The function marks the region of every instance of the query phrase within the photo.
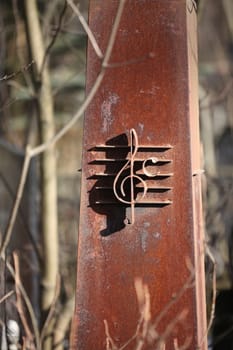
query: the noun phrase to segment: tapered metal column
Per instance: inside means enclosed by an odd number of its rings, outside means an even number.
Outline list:
[[[206,330],[203,258],[204,254],[203,245],[201,209],[197,88],[196,18],[194,1],[154,0],[126,0],[112,54],[102,83],[86,113],[84,129],[80,226],[79,233],[76,307],[72,328],[72,348],[82,350],[125,349],[159,349],[164,350],[185,349],[206,349],[205,334]],[[114,0],[91,0],[90,5],[89,24],[103,52],[105,52],[119,2]],[[87,73],[87,93],[90,91],[101,69],[101,62],[89,42]]]

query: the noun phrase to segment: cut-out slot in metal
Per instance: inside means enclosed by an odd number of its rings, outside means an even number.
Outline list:
[[[155,146],[139,145],[138,136],[135,129],[130,129],[129,136],[129,144],[124,144],[98,145],[88,150],[94,154],[101,153],[99,158],[95,158],[89,162],[89,165],[96,165],[98,169],[87,178],[98,180],[94,187],[96,194],[92,204],[97,206],[106,205],[113,205],[126,207],[130,207],[132,216],[125,221],[132,225],[135,221],[135,207],[147,206],[156,207],[162,207],[172,204],[171,193],[172,187],[168,181],[173,175],[171,167],[172,163],[171,155],[172,145]]]
[[[119,162],[125,162],[130,160],[130,158],[123,159],[119,159],[115,158],[111,159],[105,158],[107,159],[102,158],[104,159],[97,159],[90,162],[89,164],[98,164],[105,163],[103,164],[114,162],[114,163]],[[156,165],[160,165],[170,163],[173,161],[169,159],[157,159],[156,164]],[[136,159],[135,158],[134,163],[142,163],[146,160],[142,159]]]

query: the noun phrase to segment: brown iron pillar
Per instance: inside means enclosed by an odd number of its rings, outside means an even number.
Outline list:
[[[88,47],[87,84],[87,94],[90,92],[100,72],[104,73],[104,78],[86,112],[84,129],[80,226],[79,233],[76,305],[72,328],[72,349],[85,350],[124,349],[147,350],[206,349],[206,320],[203,262],[204,257],[201,210],[197,84],[196,17],[194,0],[126,0],[117,30],[116,38],[108,64],[103,67],[90,41]],[[89,25],[103,53],[109,50],[109,40],[120,1],[112,0],[90,0]]]

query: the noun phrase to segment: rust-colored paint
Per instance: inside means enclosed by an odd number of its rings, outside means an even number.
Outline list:
[[[185,319],[174,326],[165,339],[165,350],[174,350],[174,341],[181,345],[190,338],[189,349],[206,349],[206,343],[203,339],[206,330],[205,313],[202,236],[200,221],[200,187],[197,179],[198,169],[199,148],[198,143],[197,85],[195,11],[191,1],[157,0],[127,0],[120,23],[116,40],[111,58],[112,68],[108,68],[101,86],[86,113],[84,131],[80,227],[79,234],[76,305],[72,329],[72,348],[80,350],[106,350],[106,339],[104,320],[108,321],[109,331],[116,345],[120,348],[135,334],[140,314],[138,308],[134,284],[135,278],[140,278],[149,286],[152,321],[156,319],[173,297],[175,301],[160,321],[157,330],[160,334],[186,309],[187,314]],[[170,176],[145,180],[154,186],[167,188],[155,193],[156,199],[170,201],[167,205],[148,205],[135,207],[134,224],[126,224],[124,219],[130,217],[130,208],[125,208],[123,203],[119,202],[111,191],[114,180],[110,173],[118,173],[121,169],[120,162],[130,156],[126,149],[134,129],[140,145],[145,145],[139,156],[143,158],[154,156],[166,160],[157,170]],[[116,0],[90,0],[89,25],[104,53],[118,5]],[[88,51],[87,92],[90,90],[101,68],[101,63],[89,44]],[[175,298],[190,277],[190,265],[194,267],[196,283],[186,288],[181,298]],[[125,349],[136,349],[134,340]],[[135,167],[135,172],[141,173],[142,166]],[[146,343],[143,349],[155,348]],[[160,146],[160,150],[151,149]],[[106,200],[108,204],[100,204]]]

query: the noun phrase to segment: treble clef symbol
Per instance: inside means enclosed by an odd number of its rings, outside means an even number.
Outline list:
[[[135,207],[135,203],[139,201],[135,196],[135,188],[134,183],[135,179],[142,183],[143,189],[143,193],[140,197],[140,200],[144,198],[147,192],[147,187],[146,183],[140,176],[136,175],[134,171],[134,167],[135,157],[138,151],[139,146],[138,145],[138,137],[135,129],[130,129],[130,152],[129,159],[119,172],[115,178],[113,185],[113,190],[116,197],[119,201],[126,204],[130,204],[131,210],[131,220],[128,220],[128,224],[133,224],[135,220],[135,212],[134,214]],[[129,178],[130,182],[130,200],[125,199],[126,195],[125,188],[126,182]],[[130,169],[130,174],[123,178],[121,178],[124,171]],[[145,165],[143,162],[143,169]],[[117,183],[121,180],[120,184]]]

